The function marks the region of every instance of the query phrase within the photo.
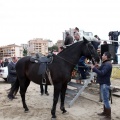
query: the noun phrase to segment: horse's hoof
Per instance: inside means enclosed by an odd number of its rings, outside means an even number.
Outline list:
[[[54,114],[51,119],[52,120],[56,120],[56,116]]]
[[[23,111],[26,113],[27,113],[30,111],[28,110]]]
[[[56,120],[56,118],[51,118],[51,120]]]
[[[9,100],[13,100],[15,98],[13,96],[9,95],[7,96]]]
[[[12,101],[13,99],[14,98],[8,97],[8,99]]]
[[[70,113],[67,111],[64,112],[62,112],[62,114],[67,115]]]

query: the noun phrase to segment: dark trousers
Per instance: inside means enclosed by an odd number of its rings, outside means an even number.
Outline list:
[[[82,79],[86,79],[86,74],[85,69],[81,68],[80,70],[79,68],[79,71],[81,75]]]
[[[44,93],[44,89],[43,86],[45,86],[45,93],[47,93],[47,85],[40,85],[41,94],[42,93]]]
[[[8,94],[8,96],[10,96],[15,97],[15,96],[17,93],[19,89],[19,86],[16,90],[16,86],[14,81],[13,83],[12,81],[10,91]],[[14,92],[13,93],[13,91],[14,91]]]
[[[118,46],[116,46],[114,47],[115,53],[114,63],[118,64],[118,55],[116,55],[118,50]]]
[[[81,67],[80,66],[78,70],[81,75],[82,79],[86,79],[87,73],[89,72],[90,68],[87,66],[83,66],[83,68]],[[81,66],[82,66],[82,65],[81,64]]]

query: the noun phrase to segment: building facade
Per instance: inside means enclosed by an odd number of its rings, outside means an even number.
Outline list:
[[[58,40],[56,44],[58,48],[58,52],[62,51],[61,50],[60,47],[63,46],[64,42],[63,40]]]
[[[53,46],[53,42],[51,40],[47,40],[48,42],[48,47],[52,47]]]
[[[22,44],[20,45],[24,48],[23,49],[27,50],[28,48],[28,44]]]
[[[43,55],[47,55],[48,53],[48,40],[44,40],[41,38],[36,38],[32,40],[29,40],[28,43],[28,54],[30,55],[34,55],[36,53],[42,53]]]
[[[20,46],[13,44],[9,45],[3,46],[0,47],[0,59],[4,59],[3,60],[6,58],[10,58],[15,56],[20,58],[23,57],[23,48]]]

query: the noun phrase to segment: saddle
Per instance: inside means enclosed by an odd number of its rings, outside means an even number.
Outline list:
[[[53,54],[52,53],[47,55],[48,56],[44,56],[41,54],[36,53],[36,55],[31,57],[30,60],[32,63],[40,63],[39,66],[38,75],[42,75],[42,84],[46,84],[45,73],[46,73],[48,68],[47,65],[52,63],[53,59]]]

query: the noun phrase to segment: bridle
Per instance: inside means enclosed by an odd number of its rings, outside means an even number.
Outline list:
[[[92,43],[88,42],[86,45],[89,52],[91,54],[92,60],[93,65],[95,65],[95,61],[94,56],[92,53],[92,51],[89,47],[89,45]]]
[[[89,52],[92,58],[92,62],[94,66],[95,62],[95,60],[93,56],[95,55],[92,54],[92,50],[89,48],[89,44],[91,44],[89,41],[86,45]],[[73,65],[77,65],[67,60],[62,57],[57,55],[57,57],[58,57],[63,60]],[[82,66],[77,66],[80,67],[84,67]]]

